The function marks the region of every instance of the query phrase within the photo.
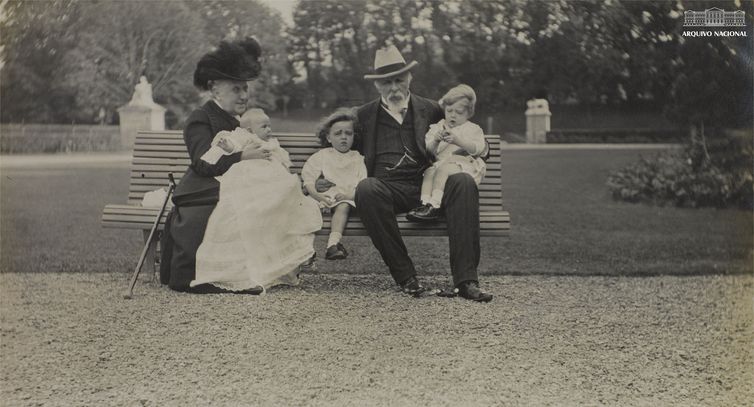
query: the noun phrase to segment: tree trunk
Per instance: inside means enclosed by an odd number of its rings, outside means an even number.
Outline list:
[[[691,144],[693,148],[692,151],[702,151],[698,156],[701,160],[701,165],[693,167],[696,168],[700,168],[705,167],[710,164],[711,161],[707,146],[705,133],[704,130],[704,123],[702,120],[698,125],[690,124],[690,138]]]

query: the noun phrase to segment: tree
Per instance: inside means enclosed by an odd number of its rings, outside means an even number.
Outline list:
[[[9,1],[4,4],[4,17],[0,22],[0,58],[4,64],[0,70],[0,119],[4,122],[17,121],[48,123],[55,122],[70,122],[73,111],[73,96],[63,85],[66,69],[63,62],[67,51],[76,45],[78,38],[77,28],[80,12],[80,4],[71,0],[57,0],[47,2]]]
[[[187,113],[191,102],[197,98],[192,75],[195,63],[208,47],[203,33],[204,21],[184,2],[129,1],[125,2],[101,1],[88,3],[81,17],[82,30],[75,48],[68,53],[64,62],[70,68],[66,76],[66,84],[76,92],[76,107],[83,117],[94,117],[101,107],[112,113],[129,101],[140,76],[144,75],[152,85],[156,102],[165,105],[175,116],[184,117]]]
[[[750,127],[752,122],[751,113],[754,108],[752,101],[752,53],[750,39],[754,33],[751,16],[754,8],[750,2],[743,5],[747,20],[746,27],[747,37],[727,37],[679,38],[677,51],[673,59],[673,79],[669,85],[669,102],[665,109],[666,115],[678,123],[692,128],[692,138],[697,135],[701,138],[701,143],[706,144],[705,128],[716,127]],[[692,3],[695,8],[715,6],[725,8],[725,4],[716,2],[709,4]],[[735,9],[735,5],[730,3],[728,9]],[[679,4],[682,11],[684,2]]]
[[[363,75],[371,71],[375,50],[379,47],[391,44],[399,48],[406,59],[416,59],[420,64],[421,75],[415,77],[412,88],[428,96],[435,96],[439,93],[438,86],[450,82],[454,79],[442,62],[442,49],[437,46],[442,45],[434,32],[431,19],[432,9],[436,2],[428,0],[413,1],[405,0],[363,0],[344,2],[332,0],[301,2],[294,11],[294,25],[288,32],[290,58],[295,71],[303,72],[303,77],[311,93],[310,106],[359,103],[364,101],[374,93],[372,83],[363,79]]]
[[[291,74],[288,68],[288,56],[286,50],[282,17],[268,7],[255,0],[239,1],[217,0],[193,0],[189,3],[192,9],[199,10],[199,14],[205,24],[205,40],[213,46],[223,40],[235,40],[249,36],[256,38],[262,47],[263,68],[259,78],[253,82],[251,92],[252,98],[251,103],[268,110],[275,110],[278,99],[282,99],[282,91],[284,84],[290,81]]]
[[[303,72],[304,79],[310,92],[309,100],[304,103],[310,107],[320,107],[324,105],[333,105],[342,100],[353,98],[358,99],[364,96],[366,89],[358,84],[363,83],[363,78],[359,78],[359,73],[365,72],[368,50],[366,33],[364,28],[366,1],[360,0],[348,2],[340,2],[336,0],[325,0],[314,2],[300,2],[294,10],[294,24],[288,32],[288,48],[293,71]]]
[[[99,1],[52,0],[48,1],[10,1],[5,4],[4,19],[0,22],[2,51],[2,121],[94,122],[103,108],[109,117],[114,116],[116,109],[129,101],[140,76],[144,74],[152,85],[155,101],[168,108],[168,125],[176,126],[201,100],[193,84],[193,71],[200,56],[209,51],[222,39],[234,39],[248,35],[255,35],[263,45],[265,62],[262,75],[254,85],[258,105],[274,108],[280,84],[289,81],[280,16],[255,1],[240,2],[183,0],[169,1]]]

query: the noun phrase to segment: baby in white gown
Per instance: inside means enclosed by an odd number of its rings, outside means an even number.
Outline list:
[[[314,253],[313,245],[314,233],[322,227],[322,220],[318,205],[302,193],[301,182],[298,175],[290,173],[289,168],[291,164],[288,153],[280,146],[278,140],[272,137],[269,117],[260,109],[251,109],[241,117],[241,127],[231,132],[220,132],[213,141],[213,146],[206,155],[206,159],[210,160],[225,154],[230,154],[241,151],[251,143],[259,143],[265,158],[244,160],[235,164],[222,176],[218,178],[220,182],[220,197],[217,205],[209,219],[203,240],[197,252],[196,275],[190,286],[207,283],[229,290],[238,291],[260,286],[265,289],[278,284],[298,284],[298,266],[312,257]]]
[[[212,147],[200,158],[211,164],[215,164],[221,156],[241,152],[248,145],[254,143],[260,144],[262,150],[266,151],[269,160],[278,162],[283,165],[287,170],[291,164],[288,152],[281,148],[277,139],[270,137],[271,133],[270,118],[260,109],[250,109],[241,118],[241,126],[232,131],[220,131],[215,137],[212,142]]]

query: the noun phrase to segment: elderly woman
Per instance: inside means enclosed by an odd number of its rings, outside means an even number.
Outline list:
[[[203,56],[198,63],[194,75],[194,83],[199,89],[210,92],[212,99],[191,113],[185,125],[184,138],[191,160],[191,164],[175,190],[173,201],[175,205],[167,220],[162,242],[161,281],[173,290],[200,293],[221,293],[227,291],[208,284],[190,287],[190,283],[195,277],[196,253],[202,241],[209,218],[218,201],[220,184],[214,177],[224,174],[233,165],[242,160],[264,158],[264,152],[258,144],[250,145],[241,152],[221,157],[214,165],[200,159],[210,149],[212,140],[219,131],[232,131],[239,126],[238,116],[246,111],[248,98],[248,82],[258,77],[261,67],[259,60],[261,52],[260,44],[251,37],[237,42],[221,42],[217,49]],[[252,288],[241,293],[260,294],[262,288]]]

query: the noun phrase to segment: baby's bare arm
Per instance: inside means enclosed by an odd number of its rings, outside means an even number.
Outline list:
[[[224,150],[224,151],[228,153],[232,153],[234,149],[234,144],[228,139],[224,137],[217,141],[218,142],[217,146]]]

